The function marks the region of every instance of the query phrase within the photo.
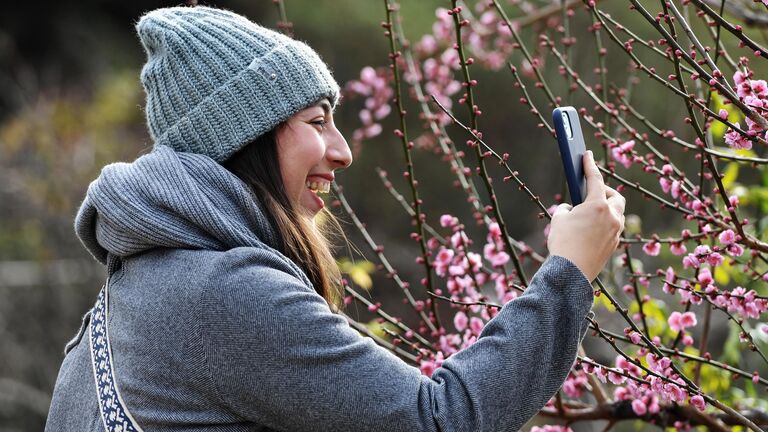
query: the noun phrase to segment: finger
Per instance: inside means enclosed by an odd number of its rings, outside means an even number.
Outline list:
[[[606,194],[606,198],[610,198],[612,196],[619,194],[619,192],[613,188],[607,185],[604,186]]]
[[[552,216],[555,217],[553,216],[570,212],[572,210],[572,206],[570,204],[566,203],[560,203],[556,208]]]
[[[587,185],[587,196],[585,201],[598,200],[605,199],[604,182],[597,166],[595,163],[592,151],[586,151],[582,159]]]
[[[623,214],[625,210],[626,200],[620,193],[609,187],[605,185],[607,200],[609,205],[620,214],[624,215]]]

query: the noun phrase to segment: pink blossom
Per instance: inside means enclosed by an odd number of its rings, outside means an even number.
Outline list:
[[[745,74],[741,71],[736,71],[733,76],[734,83],[738,85],[744,83],[746,79]]]
[[[768,86],[765,80],[751,80],[750,83],[752,92],[758,96],[764,96],[762,97],[768,96]]]
[[[424,56],[428,56],[433,54],[437,49],[438,46],[437,41],[434,36],[430,34],[425,34],[421,39],[416,45],[416,49],[418,53]]]
[[[713,281],[712,275],[710,270],[707,268],[702,268],[699,272],[699,276],[698,274],[697,279],[701,284],[702,286],[706,286],[712,283]]]
[[[464,331],[467,327],[468,322],[468,318],[466,314],[464,312],[458,311],[454,317],[454,325],[457,331]]]
[[[664,284],[663,288],[665,292],[670,293],[670,294],[674,292],[674,289],[668,284],[673,284],[676,280],[676,276],[674,270],[670,265],[665,272]]]
[[[737,257],[741,256],[744,252],[744,251],[743,247],[735,243],[730,245],[726,248],[726,251],[729,255],[733,257]]]
[[[664,177],[660,177],[659,180],[660,185],[664,193],[669,193],[671,188],[672,183],[668,178]]]
[[[685,328],[694,326],[698,323],[695,316],[692,311],[686,312],[682,314],[679,312],[675,311],[671,313],[668,319],[668,323],[671,329],[680,332],[685,330]]]
[[[466,234],[462,231],[457,231],[452,235],[450,239],[451,241],[451,245],[456,249],[463,249],[464,245],[469,244],[469,240]]]
[[[587,376],[583,373],[572,371],[568,376],[566,380],[563,385],[563,390],[566,394],[568,396],[572,398],[578,398],[582,396],[587,385]]]
[[[716,252],[711,252],[706,258],[708,264],[714,267],[717,266],[721,265],[723,263],[724,259],[720,253]]]
[[[482,266],[482,257],[478,254],[474,252],[467,252],[467,259],[465,264],[468,264],[472,271],[472,272],[476,273],[480,271],[480,267]]]
[[[684,328],[692,327],[697,325],[697,320],[695,315],[693,312],[689,311],[682,314],[680,318],[680,324],[684,330]]]
[[[434,262],[437,264],[446,265],[450,264],[450,263],[453,258],[455,254],[453,250],[448,248],[442,247],[437,254]]]
[[[680,319],[681,315],[679,312],[675,311],[670,315],[668,319],[668,323],[673,330],[677,331],[681,331],[682,327],[680,323]]]
[[[704,399],[701,395],[696,395],[692,397],[691,396],[690,403],[699,410],[702,411],[706,408],[706,403]]]
[[[725,109],[720,109],[718,113],[718,115],[721,119],[726,120],[728,117],[728,111]]]
[[[445,214],[440,217],[440,223],[442,227],[452,227],[458,224],[458,218],[448,214]]]
[[[614,384],[619,385],[623,384],[626,380],[626,377],[615,372],[609,370],[608,373],[608,379]],[[625,372],[620,368],[616,369],[621,373]]]
[[[729,128],[725,135],[725,143],[731,147],[735,149],[746,149],[748,150],[752,148],[752,142],[744,137],[737,131]],[[739,123],[734,123],[736,127],[740,128]]]
[[[489,243],[484,246],[484,255],[486,259],[490,261],[493,267],[500,267],[504,265],[509,261],[510,257],[507,253],[502,251],[498,251],[496,244]]]
[[[730,244],[736,241],[736,235],[733,230],[729,229],[726,230],[720,233],[719,237],[718,237],[720,242],[726,245]]]
[[[669,247],[670,247],[670,252],[675,255],[678,256],[685,254],[687,250],[686,246],[681,242],[679,243],[671,243]]]
[[[692,267],[696,268],[698,267],[700,263],[698,259],[692,254],[689,254],[683,258],[682,261],[683,267],[686,268]]]
[[[441,63],[450,67],[454,69],[460,69],[459,59],[459,55],[457,51],[451,47],[446,49],[441,55],[440,58]]]
[[[448,273],[452,276],[460,276],[464,275],[466,271],[464,266],[458,265],[452,265],[448,267]]]
[[[647,412],[647,407],[645,403],[641,400],[639,399],[634,399],[631,405],[634,412],[639,416],[644,416]]]
[[[612,149],[612,155],[614,159],[622,164],[626,168],[630,168],[632,161],[632,150],[635,144],[635,140],[630,140],[618,146],[617,146]]]
[[[501,267],[505,265],[510,259],[510,255],[505,252],[498,252],[490,259],[491,265],[494,267]]]
[[[423,361],[420,366],[420,370],[423,375],[430,377],[436,368],[435,363],[431,361],[427,360],[428,361]]]
[[[671,187],[671,195],[673,198],[677,198],[680,196],[681,188],[681,184],[679,180],[673,180]]]
[[[488,227],[489,235],[494,239],[498,239],[501,237],[502,233],[498,223],[494,222],[492,222]]]
[[[485,324],[484,323],[480,318],[476,317],[473,317],[470,319],[469,326],[472,333],[479,336]]]
[[[645,253],[650,256],[655,256],[659,255],[661,247],[661,246],[660,242],[652,241],[645,244],[644,244],[642,248]]]
[[[684,401],[686,397],[686,393],[680,386],[670,383],[665,383],[663,386],[664,392],[667,397],[673,401],[680,402]]]

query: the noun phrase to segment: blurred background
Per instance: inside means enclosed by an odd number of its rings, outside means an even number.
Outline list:
[[[0,431],[42,431],[65,343],[75,334],[83,314],[91,307],[105,277],[104,269],[90,257],[74,235],[73,219],[88,186],[106,163],[133,160],[153,147],[144,124],[143,93],[138,74],[145,58],[133,26],[144,11],[179,3],[163,1],[43,1],[15,2],[0,14]],[[385,19],[383,1],[335,0],[286,0],[286,11],[296,36],[315,48],[331,67],[340,84],[358,78],[363,66],[388,66],[388,46],[379,23]],[[409,239],[410,219],[379,181],[375,168],[387,169],[400,193],[409,191],[400,174],[404,165],[400,143],[390,134],[397,121],[390,116],[385,122],[383,135],[365,143],[352,167],[338,176],[352,205],[403,277],[416,286],[423,270],[413,262],[419,246]],[[518,101],[520,96],[509,73],[491,73],[476,70],[478,100],[484,112],[481,122],[487,142],[512,155],[511,164],[548,206],[564,188],[555,141],[536,126],[536,121]],[[428,218],[436,227],[439,216],[447,211],[460,217],[472,229],[471,209],[464,194],[453,187],[448,164],[429,151],[419,151],[415,156]],[[545,225],[525,195],[512,185],[498,189],[511,234],[545,255],[543,229]],[[437,7],[450,5],[446,0],[402,0],[405,33],[414,41],[431,29]],[[662,127],[683,130],[684,105],[666,102],[652,91],[638,94],[635,100]],[[630,194],[627,213],[637,215],[644,232],[679,233],[680,222],[670,226],[669,216]],[[279,18],[272,0],[204,2],[236,11],[263,25],[275,28]],[[394,314],[403,309],[400,291],[388,280],[374,273],[372,296]],[[343,134],[359,126],[357,115],[362,102],[349,97],[337,112],[336,121]],[[576,47],[576,67],[589,72],[594,65],[594,46]],[[346,225],[349,237],[368,259],[374,260],[352,225]],[[626,77],[627,60],[619,57],[608,62],[615,74]],[[557,94],[566,94],[567,83],[558,82],[555,65],[548,73],[559,86]],[[467,140],[457,128],[449,129],[458,144]],[[526,29],[528,39],[534,42],[538,29]],[[680,166],[697,167],[699,163],[690,158]],[[424,127],[413,115],[412,129]],[[712,338],[723,338],[726,334],[714,332]]]

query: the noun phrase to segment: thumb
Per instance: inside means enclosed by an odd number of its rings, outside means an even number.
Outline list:
[[[594,157],[592,151],[588,151],[584,153],[583,164],[587,185],[587,196],[584,201],[605,199],[604,182],[601,174],[594,160]]]

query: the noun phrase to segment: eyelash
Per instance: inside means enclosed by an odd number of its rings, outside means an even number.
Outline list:
[[[315,124],[319,124],[321,127],[321,129],[325,129],[326,127],[327,122],[324,120],[317,120],[310,123]]]

